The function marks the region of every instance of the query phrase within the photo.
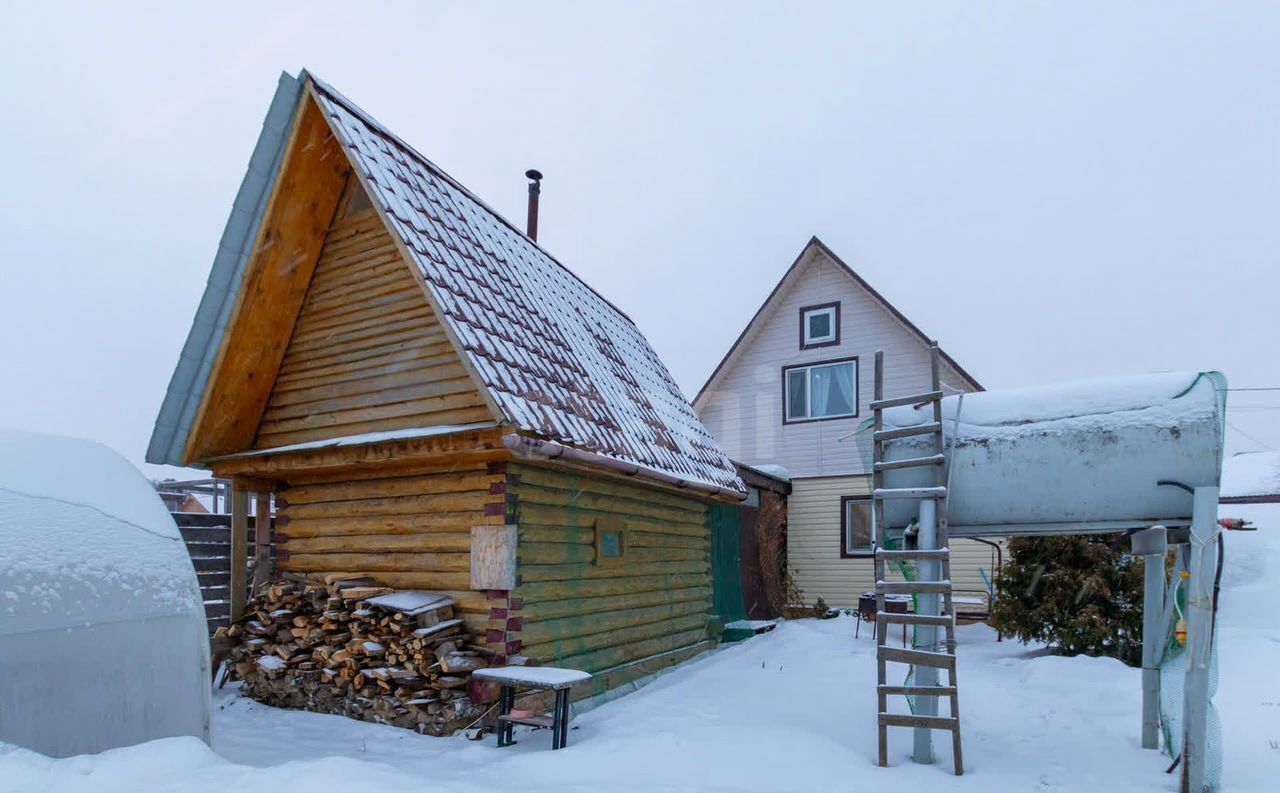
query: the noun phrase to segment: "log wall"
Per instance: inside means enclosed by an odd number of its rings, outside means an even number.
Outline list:
[[[278,568],[317,577],[332,573],[367,573],[386,586],[445,592],[455,599],[457,609],[471,631],[484,636],[491,608],[484,593],[470,591],[471,526],[503,523],[506,463],[451,463],[407,469],[376,469],[362,474],[342,473],[291,477],[277,492]]]
[[[364,209],[336,219],[330,227],[258,430],[255,448],[266,448],[377,431],[486,421],[492,417],[434,314],[425,294],[374,209]]]
[[[706,502],[625,481],[527,464],[514,464],[507,485],[508,517],[518,525],[518,588],[511,596],[520,606],[520,653],[537,661],[597,672],[707,641],[711,604],[710,535]],[[623,558],[597,564],[595,525],[601,520],[622,520],[625,534]]]

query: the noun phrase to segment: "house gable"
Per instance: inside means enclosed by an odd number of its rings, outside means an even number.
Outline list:
[[[315,102],[304,99],[294,119],[285,154],[227,326],[186,443],[183,464],[250,448],[323,244],[351,167]]]
[[[255,447],[259,449],[395,429],[467,424],[492,420],[490,411],[445,333],[421,286],[362,189],[352,180],[344,208],[331,225],[259,427]]]
[[[276,122],[265,126],[258,149],[276,151],[273,177],[257,186],[256,210],[246,219],[239,199],[222,243],[241,245],[235,270],[219,256],[159,416],[146,459],[157,463],[198,464],[303,438],[362,437],[375,426],[420,428],[442,417],[421,412],[424,398],[448,403],[438,411],[471,418],[478,405],[443,359],[442,380],[406,382],[396,370],[372,387],[358,377],[325,383],[302,360],[325,356],[336,337],[324,331],[340,326],[339,344],[363,342],[365,334],[442,332],[488,411],[487,417],[508,430],[503,442],[516,453],[559,458],[572,451],[591,464],[724,498],[743,498],[747,493],[733,466],[632,321],[465,188],[330,87],[306,74],[282,87],[272,108],[292,96],[295,106],[286,143]],[[376,215],[429,308],[397,318],[420,325],[401,328],[372,309],[385,294],[369,294],[370,311],[357,319],[331,301],[309,308],[294,334],[311,279],[329,235],[345,186],[355,181]],[[230,231],[243,220],[257,230],[252,242]],[[402,285],[356,281],[351,287],[398,290]],[[277,383],[288,353],[287,375]]]
[[[879,349],[886,355],[886,397],[926,391],[929,379],[928,338],[815,238],[806,246],[693,403],[699,414],[732,458],[749,465],[782,464],[794,477],[862,474],[867,450],[862,436],[852,436],[868,415],[874,384],[873,355]],[[785,424],[783,420],[783,369],[804,364],[851,360],[855,361],[857,414],[846,418]],[[800,333],[802,309],[839,302],[839,324],[836,342],[805,348]],[[948,385],[966,390],[980,390],[980,386],[954,362],[944,357],[942,378]]]

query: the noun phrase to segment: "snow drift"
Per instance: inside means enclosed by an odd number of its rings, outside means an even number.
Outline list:
[[[93,752],[169,736],[189,735],[209,739],[209,688],[207,627],[196,576],[177,528],[150,483],[123,458],[100,444],[57,436],[0,431],[0,616],[0,739],[58,757]]]

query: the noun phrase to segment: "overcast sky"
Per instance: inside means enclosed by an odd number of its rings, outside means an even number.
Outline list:
[[[535,4],[211,3],[179,11],[165,4],[7,4],[0,34],[0,71],[5,89],[0,158],[8,186],[0,194],[0,363],[0,425],[97,438],[141,464],[154,418],[205,283],[215,248],[281,70],[309,67],[509,217],[523,220],[527,167],[545,171],[539,241],[630,315],[692,396],[809,237],[816,234],[989,388],[1169,369],[1220,368],[1235,387],[1280,387],[1280,4],[1064,2],[1054,3]],[[1229,451],[1280,447],[1280,391],[1231,394]]]

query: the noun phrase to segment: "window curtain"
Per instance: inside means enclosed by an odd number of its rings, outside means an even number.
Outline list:
[[[813,413],[815,417],[823,416],[853,414],[853,365],[849,363],[831,366],[817,367],[811,370],[812,386]]]

